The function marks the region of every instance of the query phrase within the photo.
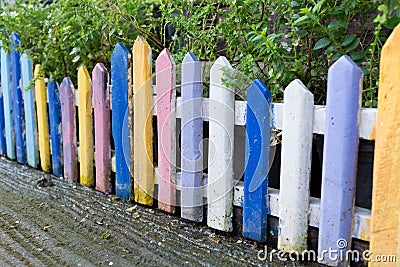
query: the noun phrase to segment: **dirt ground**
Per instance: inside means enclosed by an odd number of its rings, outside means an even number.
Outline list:
[[[192,223],[159,211],[119,200],[112,196],[107,196],[94,190],[70,183],[64,180],[17,163],[1,158],[0,163],[0,266],[302,266],[298,264],[269,263],[257,259],[257,253],[262,247],[255,247],[254,243],[241,237],[218,233],[202,225]],[[41,179],[51,179],[53,185],[41,187],[36,182]]]

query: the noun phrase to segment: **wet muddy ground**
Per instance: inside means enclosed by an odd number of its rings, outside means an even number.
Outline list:
[[[311,266],[297,263],[289,263],[269,262],[258,260],[257,255],[262,246],[237,236],[219,233],[202,225],[192,223],[156,210],[122,201],[82,186],[71,184],[64,180],[5,159],[0,158],[0,266],[7,266]],[[40,179],[52,180],[52,185],[37,183]]]

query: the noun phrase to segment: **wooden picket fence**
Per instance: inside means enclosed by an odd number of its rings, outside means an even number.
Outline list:
[[[268,87],[258,78],[248,88],[246,101],[235,101],[235,94],[224,82],[224,71],[233,69],[225,57],[220,57],[211,68],[209,98],[202,98],[202,66],[193,53],[188,53],[181,64],[181,97],[176,97],[176,66],[168,50],[162,50],[155,63],[155,95],[153,95],[151,49],[143,37],[138,37],[131,52],[121,43],[117,44],[111,57],[111,76],[102,63],[96,64],[91,77],[84,65],[78,69],[78,90],[74,88],[72,81],[67,76],[59,87],[56,81],[50,80],[46,86],[44,76],[39,76],[40,64],[32,68],[32,60],[25,55],[13,50],[9,54],[1,49],[0,153],[9,158],[53,174],[109,194],[114,187],[116,195],[149,206],[157,199],[159,209],[171,213],[180,205],[182,218],[199,222],[203,222],[203,205],[207,204],[207,226],[224,231],[232,231],[233,206],[243,207],[243,236],[260,242],[267,241],[267,215],[279,217],[278,249],[301,251],[307,249],[307,226],[319,227],[319,251],[338,248],[337,240],[345,240],[348,245],[340,249],[349,250],[352,238],[371,241],[371,247],[380,253],[395,253],[399,247],[400,179],[400,162],[397,157],[400,152],[400,93],[392,88],[400,88],[400,53],[396,46],[400,41],[400,27],[396,29],[386,44],[382,55],[381,78],[379,97],[379,118],[376,109],[361,108],[362,71],[349,57],[344,56],[331,66],[328,75],[327,106],[314,105],[313,94],[298,80],[291,82],[285,90],[283,103],[272,103]],[[376,140],[372,226],[370,210],[354,206],[358,148],[360,139]],[[321,199],[310,197],[311,155],[313,134],[324,134],[324,152]],[[270,133],[272,129],[283,130],[282,140],[280,190],[268,188]],[[246,150],[242,157],[245,162],[244,182],[235,179],[233,160],[235,125],[246,128]],[[203,121],[209,121],[209,154],[207,167],[202,165]],[[157,168],[154,168],[152,115],[157,115]],[[180,139],[182,152],[177,153],[176,119],[181,119]],[[335,267],[342,263],[325,258],[321,262]],[[33,88],[25,90],[33,76],[38,77]],[[11,38],[17,46],[20,38],[14,33]],[[176,159],[181,158],[181,171],[177,171]],[[115,172],[115,185],[111,185],[111,172]],[[111,137],[115,147],[111,151]],[[76,115],[80,123],[76,127]]]

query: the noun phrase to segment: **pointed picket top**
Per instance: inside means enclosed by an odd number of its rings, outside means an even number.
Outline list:
[[[224,56],[220,56],[215,62],[212,66],[210,70],[210,83],[213,84],[222,85],[222,78],[223,80],[225,74],[223,73],[226,72],[228,70],[233,70],[232,66],[231,65],[228,60]]]
[[[181,83],[183,85],[187,83],[202,82],[201,72],[202,68],[202,67],[196,56],[192,52],[188,52],[184,58],[182,62],[182,72],[185,72],[185,75],[182,75]]]
[[[60,89],[63,88],[61,89],[70,90],[72,88],[74,88],[72,81],[70,78],[71,77],[65,77],[60,85]]]
[[[142,36],[138,36],[135,41],[133,47],[133,51],[136,52],[142,51],[142,53],[150,53],[151,56],[151,48],[147,42]],[[149,57],[149,61],[151,64],[151,57]]]
[[[333,72],[340,71],[339,68],[344,69],[347,71],[354,73],[353,75],[362,75],[362,70],[349,56],[345,55],[341,57],[329,68],[329,72]]]
[[[314,100],[313,94],[308,90],[300,80],[293,80],[286,88],[284,94],[283,120],[282,153],[280,181],[281,185],[279,208],[279,220],[278,249],[286,251],[302,251],[307,249],[308,217],[311,167],[311,159],[313,132],[313,122]]]
[[[94,68],[93,71],[94,72],[99,75],[104,75],[106,72],[108,75],[108,71],[104,65],[105,64],[99,63],[97,63]],[[103,76],[98,76],[101,77]]]
[[[175,65],[174,61],[168,49],[166,48],[164,48],[157,58],[156,61],[156,73],[158,73],[164,70],[168,70],[173,68]]]
[[[114,57],[119,58],[121,57],[123,59],[127,58],[127,54],[128,56],[130,52],[129,51],[126,47],[122,42],[118,42],[120,43],[117,43],[114,49],[112,54],[112,58]]]
[[[376,132],[373,179],[371,233],[370,246],[370,251],[373,251],[375,255],[399,255],[400,247],[400,216],[400,181],[399,177],[400,169],[400,144],[399,140],[400,134],[400,113],[399,109],[400,97],[400,93],[398,89],[400,88],[400,66],[398,62],[400,61],[400,24],[393,31],[382,49],[380,65],[380,75],[378,97],[378,117],[376,125]],[[369,266],[374,267],[383,266],[382,262],[375,262],[371,261]]]
[[[286,87],[284,93],[288,95],[303,95],[308,98],[313,98],[313,95],[305,85],[299,79],[295,79]]]

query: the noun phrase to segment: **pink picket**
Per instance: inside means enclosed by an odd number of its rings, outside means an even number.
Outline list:
[[[72,182],[78,182],[77,156],[76,129],[75,124],[75,107],[74,102],[75,100],[73,83],[69,77],[65,77],[63,81],[60,86],[60,97],[61,103],[62,121],[63,143],[64,172],[64,177]]]
[[[175,81],[175,66],[172,58],[168,50],[164,49],[160,54],[156,61],[156,73],[157,113],[158,143],[158,206],[160,209],[170,213],[174,212],[175,201],[176,173],[176,140],[175,136],[176,128],[175,103],[176,102]]]

